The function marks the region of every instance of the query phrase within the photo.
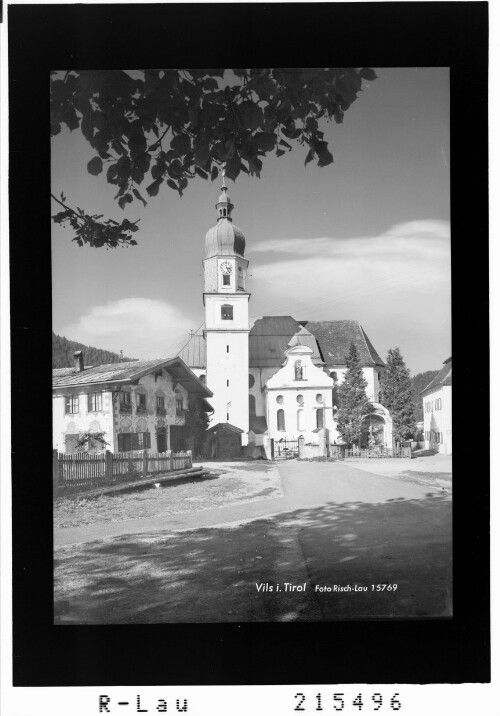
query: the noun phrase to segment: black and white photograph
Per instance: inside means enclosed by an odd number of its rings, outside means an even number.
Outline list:
[[[13,674],[15,686],[173,686],[333,684],[440,684],[489,680],[488,256],[485,3],[163,4],[18,6],[10,12],[10,244],[12,411]],[[317,689],[294,691],[310,710],[337,710],[338,700]],[[372,709],[399,710],[398,692],[374,688],[362,696]],[[119,696],[101,689],[100,714]],[[355,691],[346,706],[361,710]]]
[[[449,68],[341,68],[62,70],[51,75],[52,284],[55,624],[119,624],[179,622],[316,621],[359,618],[448,618],[452,616],[452,391],[449,192]]]

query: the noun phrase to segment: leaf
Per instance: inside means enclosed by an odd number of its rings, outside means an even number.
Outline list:
[[[325,150],[327,151],[323,151],[317,156],[319,156],[318,161],[318,166],[322,167],[326,166],[334,162],[333,155],[329,152],[331,151]]]
[[[282,139],[280,139],[279,144],[283,146],[284,146],[290,150],[292,149],[292,147],[289,143]]]
[[[172,189],[179,192],[179,188],[178,187],[174,181],[170,179],[167,179],[167,185]]]
[[[172,149],[176,154],[178,156],[185,155],[191,148],[191,144],[189,135],[183,133],[177,135],[171,140],[170,145]]]
[[[145,207],[147,204],[147,203],[140,194],[138,190],[135,188],[133,188],[133,192],[134,196],[142,202]]]
[[[373,81],[378,78],[375,72],[372,68],[361,68],[359,72],[359,74],[362,78],[366,80]]]
[[[202,178],[206,180],[208,180],[208,174],[198,166],[195,166],[195,172]]]
[[[311,149],[309,150],[304,163],[306,166],[314,157],[314,151]]]
[[[257,132],[252,138],[251,142],[253,147],[255,147],[259,150],[266,152],[272,150],[275,146],[277,138],[275,134],[271,133]]]
[[[213,181],[218,177],[219,173],[219,169],[217,165],[214,165],[211,172],[211,181]]]
[[[276,151],[276,154],[278,157],[283,155],[284,153],[285,155],[285,150],[279,149],[279,147]]]
[[[228,178],[234,181],[240,173],[241,166],[240,162],[240,158],[236,155],[227,161],[226,166],[226,174]]]
[[[250,101],[246,101],[238,106],[238,111],[242,119],[242,122],[245,127],[252,130],[258,128],[262,123],[264,118],[263,113],[259,106],[255,103]]]
[[[131,194],[127,193],[118,200],[118,203],[121,209],[125,209],[124,208],[127,203],[131,203],[133,200],[133,198]]]
[[[146,188],[146,192],[147,192],[149,196],[156,196],[158,193],[161,182],[162,183],[163,179],[160,177],[147,187]]]

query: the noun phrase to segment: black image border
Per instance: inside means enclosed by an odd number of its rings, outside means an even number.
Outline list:
[[[15,686],[168,685],[336,683],[442,683],[487,682],[490,678],[489,561],[489,454],[487,89],[488,77],[488,4],[484,2],[379,3],[51,5],[12,5],[8,7],[9,44],[10,238],[11,288],[13,555],[13,681]],[[337,65],[375,67],[428,66],[451,67],[451,181],[455,459],[454,468],[454,618],[445,620],[296,623],[191,624],[134,626],[53,626],[53,620],[50,372],[51,366],[51,307],[49,73],[52,69],[74,68],[323,66]]]

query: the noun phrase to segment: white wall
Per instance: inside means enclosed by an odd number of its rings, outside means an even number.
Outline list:
[[[425,449],[437,449],[440,453],[447,454],[452,454],[452,386],[439,386],[438,388],[422,397],[424,421],[424,441]],[[442,442],[437,442],[429,437],[430,431],[442,433]],[[436,402],[440,400],[440,404]]]
[[[242,441],[243,445],[247,444],[249,423],[248,384],[248,332],[236,333],[207,331],[206,335],[207,347],[207,359],[206,382],[207,386],[214,394],[210,401],[214,409],[210,422],[210,426],[227,422],[243,430]]]
[[[65,453],[65,434],[76,434],[84,432],[103,432],[105,440],[109,443],[108,449],[112,449],[114,438],[113,422],[112,395],[110,391],[102,391],[102,410],[97,412],[88,412],[88,392],[99,392],[94,387],[90,391],[88,387],[80,389],[68,389],[67,395],[73,395],[78,396],[78,412],[65,414],[66,396],[53,396],[53,448]]]

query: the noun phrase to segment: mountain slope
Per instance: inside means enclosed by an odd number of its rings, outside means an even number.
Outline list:
[[[57,368],[72,367],[74,364],[74,352],[82,350],[86,367],[124,361],[136,360],[128,357],[122,357],[116,353],[104,350],[78,343],[57,335],[53,331],[52,336],[52,367]]]

